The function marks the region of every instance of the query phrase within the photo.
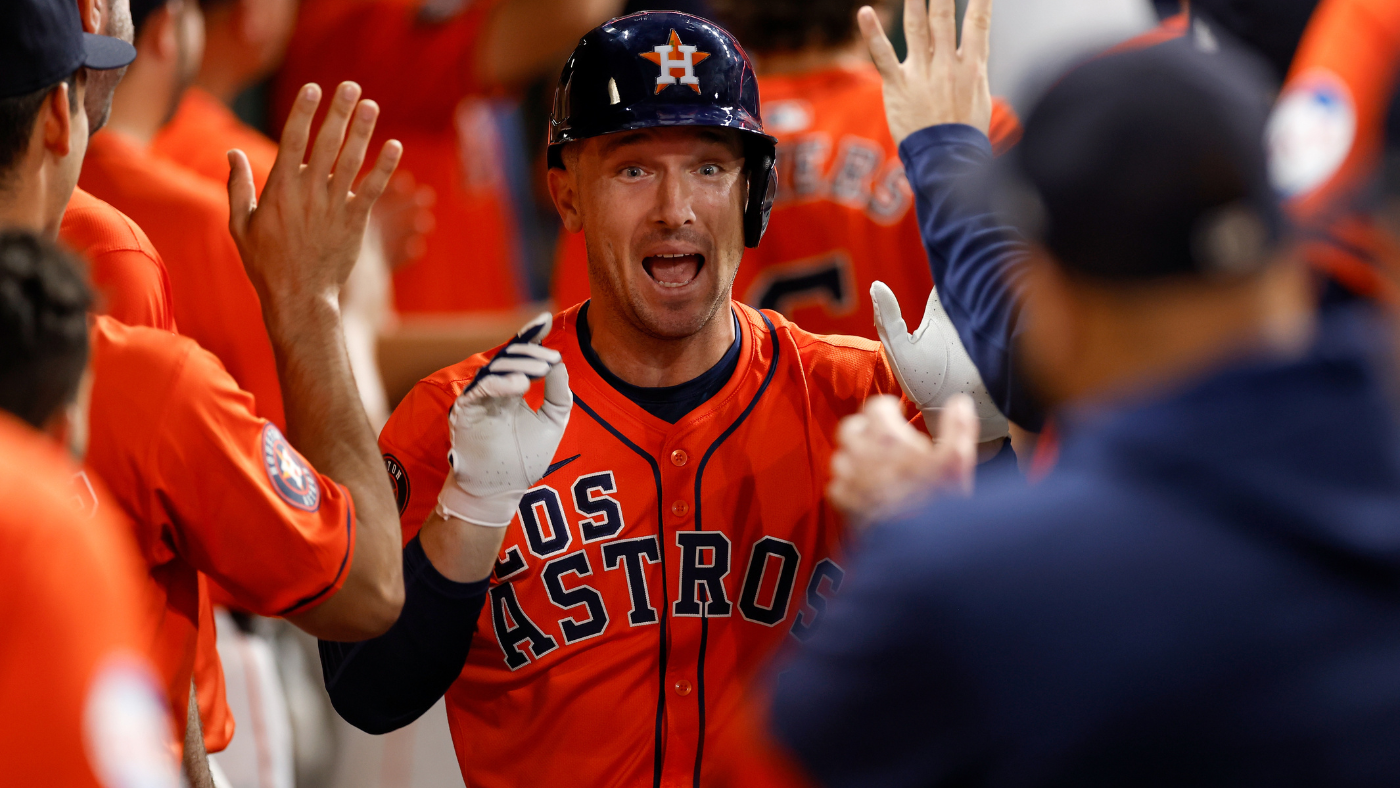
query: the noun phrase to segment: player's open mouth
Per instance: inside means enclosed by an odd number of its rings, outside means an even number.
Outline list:
[[[643,266],[650,277],[659,285],[666,288],[678,288],[687,285],[697,277],[705,262],[704,256],[697,253],[687,254],[661,254],[648,256],[643,259]]]

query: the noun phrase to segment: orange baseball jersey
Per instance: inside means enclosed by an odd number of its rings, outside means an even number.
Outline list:
[[[1289,211],[1309,235],[1308,259],[1363,296],[1384,292],[1385,282],[1378,266],[1387,262],[1394,266],[1394,242],[1369,220],[1368,191],[1377,177],[1384,144],[1386,116],[1400,82],[1400,4],[1386,0],[1323,0],[1314,13],[1297,52],[1269,128],[1271,167],[1275,185],[1289,197]]]
[[[544,344],[561,352],[570,374],[574,408],[553,463],[542,480],[527,492],[507,533],[466,665],[445,698],[464,781],[474,787],[538,785],[693,785],[714,757],[713,745],[742,703],[746,682],[790,634],[800,638],[815,625],[843,577],[839,554],[845,526],[824,495],[836,423],[875,393],[900,391],[878,342],[810,334],[774,312],[762,312],[734,302],[741,344],[736,370],[718,393],[673,425],[653,416],[610,386],[582,353],[577,325],[579,306],[560,314]],[[400,506],[406,543],[433,510],[448,467],[448,410],[487,359],[488,351],[419,381],[392,416],[379,437]],[[542,385],[531,393],[538,405]]]
[[[126,513],[136,525],[136,540],[155,584],[153,618],[159,622],[153,654],[182,728],[201,629],[208,636],[209,601],[199,573],[214,579],[248,610],[275,617],[305,611],[339,590],[351,560],[355,527],[353,504],[346,489],[312,469],[272,423],[254,414],[252,397],[239,389],[216,357],[187,338],[97,317],[92,330],[93,384],[87,464],[107,483],[112,505]],[[224,735],[216,730],[207,732],[206,739]]]
[[[876,279],[891,286],[907,316],[921,315],[933,284],[913,205],[913,196],[885,119],[880,77],[873,66],[856,69],[831,69],[800,74],[759,76],[765,130],[777,137],[778,191],[767,232],[757,249],[747,249],[734,283],[734,296],[754,307],[776,310],[811,332],[877,338],[869,290]],[[581,234],[564,237],[556,259],[554,298],[562,306],[588,299],[586,247]],[[990,135],[998,154],[1013,145],[1020,136],[1019,121],[1008,103],[995,101]]]
[[[172,754],[172,730],[164,695],[144,654],[143,625],[140,617],[142,572],[135,548],[113,511],[82,512],[75,508],[72,481],[78,471],[56,443],[6,414],[0,414],[0,629],[0,759],[6,785],[92,788],[136,785],[175,788],[178,768]]]
[[[405,313],[440,313],[511,309],[525,300],[507,182],[502,170],[503,144],[488,102],[479,97],[491,90],[478,74],[477,43],[495,5],[494,0],[468,0],[456,14],[440,21],[424,21],[418,3],[401,0],[307,0],[302,5],[288,55],[275,83],[274,118],[283,121],[299,87],[313,81],[328,89],[343,80],[356,80],[383,109],[371,150],[376,152],[385,139],[399,139],[405,146],[399,169],[435,190],[435,229],[425,237],[425,254],[393,272],[395,307]]]
[[[75,188],[62,219],[59,238],[87,260],[92,281],[100,294],[98,311],[129,325],[141,325],[176,331],[169,278],[163,260],[142,229],[122,212],[80,188]]]
[[[192,87],[185,91],[174,116],[159,132],[152,145],[152,152],[170,160],[222,186],[227,183],[229,175],[227,151],[236,148],[243,150],[248,156],[256,188],[260,195],[277,155],[278,145],[261,132],[245,124],[223,102],[203,89]]]
[[[254,395],[257,413],[283,428],[285,424],[275,362],[256,293],[243,268],[242,262],[228,229],[227,190],[166,159],[155,155],[110,128],[92,136],[79,181],[84,188],[128,214],[145,230],[165,261],[172,289],[175,317],[180,331],[217,356],[242,389]]]

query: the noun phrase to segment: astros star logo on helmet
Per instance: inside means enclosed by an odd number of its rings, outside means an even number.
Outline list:
[[[689,45],[682,45],[676,32],[672,28],[668,44],[656,46],[652,52],[641,53],[642,57],[658,65],[662,71],[656,81],[655,93],[659,93],[670,85],[679,84],[689,86],[695,93],[700,94],[699,80],[694,73],[694,66],[710,57],[709,53],[697,51],[697,47]],[[671,57],[678,52],[680,57]]]

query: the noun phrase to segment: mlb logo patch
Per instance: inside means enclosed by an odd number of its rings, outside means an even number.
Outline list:
[[[696,93],[700,93],[699,81],[694,72],[694,67],[709,57],[710,53],[698,52],[697,47],[682,44],[676,31],[671,29],[668,44],[655,47],[652,52],[641,53],[641,57],[654,63],[660,67],[661,72],[656,81],[655,93],[659,93],[669,86],[678,84],[688,86]]]
[[[318,511],[320,500],[320,490],[316,475],[275,426],[269,422],[262,431],[262,453],[266,471],[273,487],[282,500],[295,508],[310,512]]]

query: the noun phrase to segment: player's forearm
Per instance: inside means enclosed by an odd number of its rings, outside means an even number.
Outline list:
[[[402,605],[401,536],[397,511],[373,433],[364,413],[345,346],[338,305],[327,300],[272,297],[263,309],[277,362],[290,441],[316,469],[346,487],[354,501],[356,516],[354,555],[343,586],[337,593],[312,610],[289,617],[292,622],[314,635],[339,640],[360,640],[383,633],[392,625]]]
[[[424,552],[438,572],[452,581],[463,583],[478,581],[490,575],[501,547],[506,529],[478,525],[453,518],[444,518],[434,512],[423,525],[419,536]]]
[[[921,234],[940,299],[998,408],[1012,421],[1029,430],[1039,430],[1044,419],[1043,410],[1027,390],[1017,367],[1016,335],[1022,328],[1016,285],[1025,260],[1026,248],[1014,231],[1000,222],[968,179],[991,161],[990,143],[968,126],[949,124],[913,132],[899,149],[913,191]]]

